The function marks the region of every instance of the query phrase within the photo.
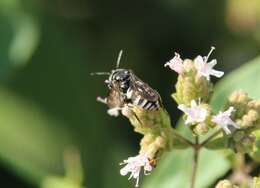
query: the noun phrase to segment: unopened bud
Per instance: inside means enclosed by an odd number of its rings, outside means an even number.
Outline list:
[[[260,188],[260,176],[258,177],[254,177],[253,180],[253,188]]]
[[[199,77],[198,78],[196,69],[192,60],[188,59],[184,60],[184,70],[182,74],[179,74],[177,82],[175,86],[176,88],[176,92],[172,96],[176,101],[178,104],[182,104],[189,105],[192,99],[200,99],[202,103],[203,102],[207,103],[209,100],[211,95],[212,89],[212,83],[204,77]]]
[[[234,185],[228,180],[222,180],[219,182],[218,183],[215,188],[238,188],[238,187]]]

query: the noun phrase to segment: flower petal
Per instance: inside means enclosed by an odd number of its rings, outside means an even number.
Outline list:
[[[124,167],[120,170],[120,174],[123,176],[127,175],[129,171],[128,170],[126,165],[125,167]]]
[[[183,65],[183,60],[181,59],[179,54],[177,53],[176,52],[174,58],[172,58],[169,62],[165,63],[164,67],[165,65],[165,67],[169,66],[170,68],[171,69],[178,73],[179,74],[181,74],[183,71],[184,70]]]
[[[208,61],[208,65],[211,69],[212,68],[217,64],[217,60],[215,59],[211,60],[209,63]]]
[[[224,74],[224,72],[223,71],[211,70],[210,75],[212,75],[218,78],[222,77]]]

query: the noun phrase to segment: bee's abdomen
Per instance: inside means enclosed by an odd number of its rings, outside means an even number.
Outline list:
[[[133,90],[128,90],[127,93],[127,98],[131,104],[136,105],[146,110],[155,110],[160,108],[161,106],[159,101],[158,100],[156,101],[150,101],[146,99],[139,95],[135,95]]]

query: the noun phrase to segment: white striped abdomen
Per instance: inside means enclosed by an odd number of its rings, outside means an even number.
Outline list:
[[[140,95],[139,96],[136,91],[135,93],[130,87],[127,91],[126,96],[127,99],[131,104],[136,105],[146,110],[156,110],[160,108],[161,106],[159,101],[158,100],[156,101],[150,101],[144,98]]]

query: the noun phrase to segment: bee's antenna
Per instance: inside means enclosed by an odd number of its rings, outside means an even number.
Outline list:
[[[110,75],[110,73],[108,72],[93,72],[95,73],[90,73],[91,76],[98,75]]]
[[[116,64],[116,68],[119,68],[120,65],[120,61],[122,56],[123,50],[120,50],[117,60]]]

